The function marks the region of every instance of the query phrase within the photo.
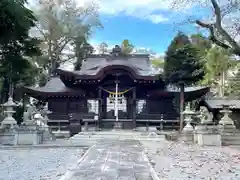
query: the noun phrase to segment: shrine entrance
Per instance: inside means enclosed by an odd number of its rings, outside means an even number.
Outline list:
[[[130,107],[132,100],[132,89],[134,88],[125,88],[115,87],[115,89],[111,88],[112,89],[101,88],[103,96],[102,95],[103,107],[103,119],[111,119],[116,121],[124,119],[129,119],[132,117],[131,114],[131,107]]]
[[[121,77],[112,75],[111,76],[106,78],[104,82],[103,81],[102,86],[99,86],[99,94],[101,106],[100,111],[100,118],[103,124],[107,125],[109,129],[110,128],[114,128],[112,126],[117,122],[122,123],[124,127],[122,128],[128,129],[128,128],[132,129],[134,120],[133,120],[135,116],[133,115],[135,111],[136,107],[133,100],[136,97],[134,84],[126,84],[126,82],[129,82],[129,76],[121,76]],[[125,80],[128,79],[128,81]]]

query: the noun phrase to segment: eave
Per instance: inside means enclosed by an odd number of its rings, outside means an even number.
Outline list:
[[[47,84],[43,87],[23,87],[23,92],[37,99],[39,99],[46,100],[47,98],[54,97],[58,98],[77,97],[84,97],[86,94],[86,92],[81,89],[75,89],[66,87],[62,81],[57,77],[55,77],[48,81]]]

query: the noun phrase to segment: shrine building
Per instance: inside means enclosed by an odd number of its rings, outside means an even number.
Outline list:
[[[178,128],[180,116],[179,108],[180,92],[178,88],[171,88],[165,84],[162,75],[158,75],[154,74],[152,69],[149,55],[137,54],[122,55],[121,53],[113,50],[113,54],[89,55],[82,64],[81,70],[77,71],[69,71],[61,69],[56,70],[57,76],[51,78],[44,87],[35,88],[33,87],[24,87],[24,92],[28,95],[37,99],[48,102],[48,107],[51,112],[48,123],[52,128],[56,128],[60,126],[62,130],[67,129],[69,117],[69,114],[73,113],[77,114],[83,121],[88,122],[92,126],[96,126],[103,129],[109,129],[113,128],[116,122],[121,123],[121,128],[126,129],[133,129],[142,126],[158,126],[160,122],[164,122],[165,128]],[[185,87],[185,101],[190,101],[198,99],[205,95],[209,91],[209,87]]]

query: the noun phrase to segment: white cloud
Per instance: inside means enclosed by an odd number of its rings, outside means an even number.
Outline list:
[[[91,2],[98,4],[101,13],[103,13],[109,15],[117,15],[121,14],[138,18],[148,20],[154,23],[159,23],[163,22],[168,21],[171,13],[170,12],[175,10],[172,8],[172,4],[174,0],[79,0],[79,4],[83,5],[83,4]],[[191,5],[186,6],[185,4],[183,7],[179,8],[182,11],[188,9]],[[169,11],[168,15],[167,13],[163,14],[162,12],[164,11]]]

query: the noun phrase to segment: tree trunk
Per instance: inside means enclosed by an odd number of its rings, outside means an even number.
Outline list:
[[[221,97],[224,97],[225,92],[224,94],[225,82],[225,72],[223,72],[220,77],[219,93],[220,98]]]
[[[49,65],[47,81],[49,81],[52,74],[52,69],[53,64],[52,60],[53,62],[52,57],[52,44],[51,40],[49,40],[48,45],[48,55]]]
[[[180,130],[179,128],[180,132],[181,132],[183,128],[184,116],[183,117],[184,105],[184,83],[181,83],[180,86]]]

